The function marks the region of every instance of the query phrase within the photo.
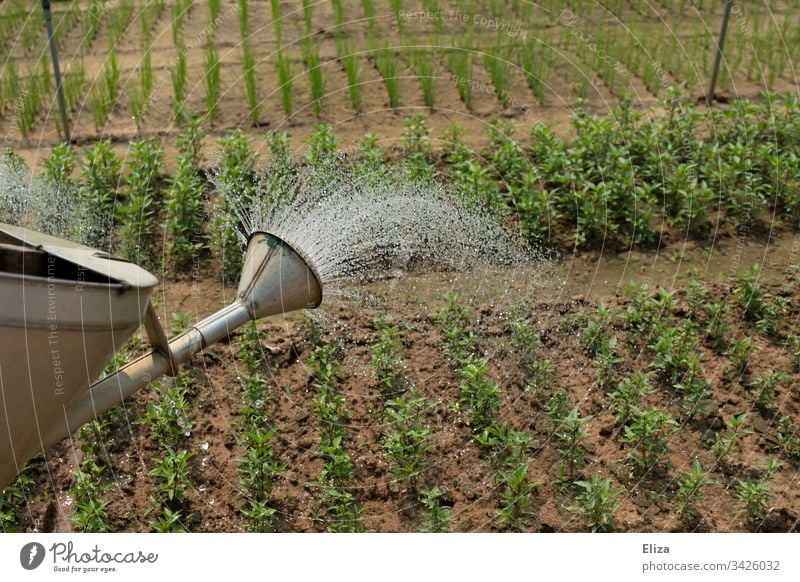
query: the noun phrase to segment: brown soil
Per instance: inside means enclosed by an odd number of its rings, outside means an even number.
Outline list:
[[[685,422],[669,440],[671,468],[667,472],[642,476],[632,472],[606,393],[596,385],[597,366],[581,344],[579,319],[594,313],[600,300],[617,312],[628,304],[624,295],[609,293],[627,280],[624,271],[604,270],[587,279],[587,259],[562,264],[534,286],[528,273],[502,271],[414,276],[347,288],[347,296],[329,291],[320,314],[345,352],[340,383],[351,416],[346,447],[355,464],[354,494],[364,510],[364,526],[373,531],[418,531],[424,512],[410,485],[393,477],[381,443],[386,430],[381,392],[370,363],[374,316],[388,314],[400,325],[405,376],[432,405],[425,419],[431,430],[431,466],[422,480],[443,489],[452,511],[453,531],[495,531],[500,491],[490,461],[475,440],[463,414],[452,407],[459,400],[459,376],[442,352],[442,338],[432,317],[447,292],[459,291],[472,316],[472,327],[503,394],[502,419],[531,436],[529,480],[540,484],[526,531],[583,531],[582,521],[570,508],[576,490],[556,486],[559,462],[552,424],[542,407],[556,387],[567,389],[583,415],[589,415],[588,461],[579,476],[599,475],[626,489],[614,522],[618,531],[796,531],[800,515],[797,463],[777,451],[775,419],[784,415],[800,423],[797,377],[783,338],[798,328],[800,281],[790,266],[798,261],[795,243],[787,238],[774,247],[761,246],[743,254],[741,273],[751,256],[762,256],[774,276],[765,279],[770,291],[788,297],[790,307],[777,339],[758,335],[735,308],[731,320],[735,337],[752,336],[758,346],[745,379],[732,378],[729,361],[704,344],[702,361],[713,388],[714,407],[706,416]],[[299,315],[288,315],[261,322],[266,357],[263,370],[271,397],[266,409],[277,430],[276,453],[287,468],[271,496],[278,531],[324,531],[327,525],[319,516],[320,433],[314,418],[312,372],[306,361],[310,348]],[[195,427],[181,445],[193,453],[188,528],[192,531],[244,531],[237,458],[244,454],[238,425],[241,388],[236,333],[232,342],[212,346],[192,361],[191,418]],[[151,387],[127,402],[115,422],[115,443],[106,460],[111,468],[110,489],[104,496],[114,530],[148,532],[154,486],[147,472],[161,448],[150,440],[148,428],[136,422],[159,393]],[[36,484],[27,529],[43,531],[69,530],[71,473],[81,456],[65,441],[31,466]],[[553,361],[556,371],[551,387],[539,393],[528,390],[515,351],[509,343],[508,307],[528,299],[531,318],[543,338],[536,357]],[[177,311],[196,318],[217,308],[232,290],[222,288],[212,275],[197,280],[168,282],[159,287],[155,300],[162,317]],[[733,490],[735,480],[753,475],[765,458],[784,462],[775,479],[771,514],[759,523],[749,520]],[[705,469],[714,467],[696,520],[680,520],[675,514],[676,474],[687,470],[696,457]],[[709,443],[728,418],[747,410],[749,434],[745,435],[731,464],[715,467]],[[730,246],[717,255],[690,254],[688,261],[707,261],[708,268],[695,270],[718,298],[729,298],[733,280],[728,275]],[[746,387],[749,380],[774,371],[788,373],[771,410],[757,410]],[[627,268],[656,285],[668,283],[681,266],[652,255],[627,260]],[[624,328],[614,326],[623,359],[620,375],[647,369],[652,357],[643,340],[629,342]],[[657,382],[643,406],[659,406],[679,418],[679,403],[673,391]],[[686,289],[678,286],[678,306],[672,320],[675,325],[686,321]]]

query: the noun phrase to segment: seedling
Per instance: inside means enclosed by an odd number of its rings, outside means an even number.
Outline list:
[[[310,38],[303,43],[303,58],[305,62],[310,81],[312,102],[315,115],[319,116],[323,108],[323,99],[325,92],[325,80],[319,55],[319,46]],[[282,80],[280,85],[285,86],[285,84]],[[279,63],[279,74],[280,72],[280,61]]]
[[[587,451],[583,444],[589,436],[584,427],[591,417],[580,417],[577,408],[573,408],[559,423],[556,429],[556,436],[559,442],[558,452],[561,458],[561,480],[574,480],[575,473],[581,469]]]
[[[73,185],[73,181],[72,176],[74,172],[78,158],[78,156],[69,144],[65,143],[59,143],[52,148],[48,157],[44,159],[45,173],[46,178],[54,184],[61,188],[70,189]]]
[[[669,449],[666,440],[676,429],[677,423],[660,409],[654,408],[646,411],[637,413],[632,419],[631,423],[625,427],[623,442],[633,446],[633,450],[629,452],[628,456],[639,470],[645,472],[658,469],[669,453]],[[665,465],[669,466],[670,462],[666,461]]]
[[[422,91],[424,104],[430,108],[434,108],[435,98],[435,93],[434,89],[435,79],[433,68],[432,52],[417,50],[412,53],[412,62]]]
[[[641,400],[652,392],[650,384],[650,373],[636,372],[629,377],[623,380],[618,386],[617,390],[609,394],[610,399],[616,410],[616,417],[619,424],[624,425],[631,419],[640,407]]]
[[[422,498],[420,498],[426,513],[425,518],[425,522],[422,529],[423,532],[438,533],[449,531],[451,518],[451,513],[450,508],[442,503],[444,497],[444,493],[438,486],[425,490],[421,491]]]
[[[531,514],[531,497],[538,487],[538,483],[530,483],[527,478],[528,465],[524,462],[512,471],[501,476],[504,487],[501,497],[500,506],[497,513],[498,517],[498,524],[502,527],[518,531],[522,529]]]
[[[574,484],[583,491],[576,498],[576,504],[568,508],[580,514],[586,528],[593,532],[607,531],[613,528],[614,515],[619,505],[618,497],[624,491],[620,488],[612,488],[611,478],[600,479],[597,475],[593,475],[590,481],[578,481]]]
[[[489,51],[486,55],[484,61],[496,93],[502,104],[505,106],[509,103],[511,97],[510,88],[510,64],[504,51],[496,48]]]
[[[188,491],[191,486],[189,479],[189,462],[193,454],[185,450],[176,450],[170,446],[165,446],[164,457],[156,461],[155,466],[149,471],[149,475],[154,478],[159,493],[167,502],[181,504],[185,502]]]
[[[525,433],[514,429],[510,424],[504,423],[484,429],[482,434],[476,436],[476,441],[482,446],[489,450],[495,461],[497,471],[502,473],[513,469],[526,462],[530,445],[530,437]]]
[[[467,410],[470,425],[475,433],[479,434],[496,422],[501,404],[499,387],[488,377],[487,361],[476,357],[472,357],[465,361],[461,370],[463,380],[460,386],[461,397],[458,403]]]
[[[325,123],[316,125],[313,132],[308,139],[308,149],[305,156],[308,161],[313,165],[317,165],[329,163],[333,160],[338,147],[338,140],[336,136],[333,132],[330,124]]]
[[[221,67],[219,54],[216,48],[213,44],[209,43],[206,49],[205,74],[205,98],[209,121],[213,124],[216,120],[219,111],[220,89],[220,75]]]
[[[786,416],[781,416],[777,422],[777,432],[776,443],[780,450],[788,457],[792,459],[796,459],[800,458],[800,429],[792,421],[790,417]]]
[[[605,304],[600,303],[597,310],[596,315],[590,317],[584,330],[582,338],[584,344],[587,350],[590,354],[595,354],[600,347],[603,340],[609,337],[605,328],[611,319],[611,311]]]
[[[90,462],[75,472],[75,484],[72,490],[74,501],[71,518],[74,527],[79,531],[85,533],[100,533],[109,531],[108,515],[106,508],[107,504],[99,496],[106,490],[100,483],[100,478],[103,471],[102,467]]]
[[[746,412],[732,417],[726,422],[727,428],[725,433],[716,433],[711,447],[718,464],[730,463],[737,451],[738,442],[741,436],[752,432],[748,429],[744,428],[744,424],[746,420]]]
[[[248,40],[244,40],[242,44],[245,85],[245,94],[251,121],[254,126],[258,126],[260,113],[259,100],[256,79],[256,68],[255,57]],[[290,100],[287,115],[291,115],[291,102]],[[283,92],[283,80],[279,78],[282,90]]]
[[[384,396],[395,394],[402,389],[402,361],[398,355],[398,330],[394,327],[387,324],[381,324],[377,326],[379,330],[379,339],[373,346],[371,364],[375,371],[381,386]]]
[[[548,415],[553,423],[554,426],[557,430],[560,423],[566,416],[572,407],[572,399],[569,393],[562,388],[558,388],[553,394],[545,406],[545,411]]]
[[[340,37],[337,41],[337,50],[340,61],[345,71],[348,82],[348,88],[351,105],[356,112],[360,112],[362,107],[361,82],[360,66],[358,56],[354,54],[352,45],[347,41]]]
[[[618,380],[618,376],[617,367],[624,361],[617,353],[617,336],[611,336],[602,339],[596,352],[596,362],[598,369],[598,386],[604,389],[615,384]]]
[[[127,200],[119,209],[119,252],[128,259],[145,267],[155,267],[157,262],[155,241],[156,235],[154,224],[157,213],[158,183],[162,170],[162,161],[163,151],[156,141],[149,139],[131,144],[131,155],[130,172],[125,180],[125,189],[127,193]]]
[[[292,115],[293,108],[293,74],[290,60],[281,49],[276,52],[276,60],[278,72],[278,78],[281,95],[281,101],[284,112],[287,117]],[[311,71],[313,81],[313,75],[317,75],[322,73]]]
[[[187,73],[186,48],[180,44],[177,48],[177,55],[174,69],[171,70],[171,76],[173,91],[173,108],[177,121],[184,121],[186,114],[184,109]]]
[[[428,457],[430,446],[428,440],[430,429],[423,425],[422,415],[428,407],[424,400],[413,391],[387,403],[385,413],[388,425],[384,446],[387,457],[393,467],[393,473],[398,479],[407,481],[413,491],[416,491],[419,479],[423,473],[431,465]]]
[[[167,506],[162,506],[159,515],[155,519],[150,521],[149,525],[155,532],[162,533],[183,533],[187,531],[183,523],[183,514],[181,510],[174,510]]]
[[[783,323],[784,318],[783,314],[787,306],[787,300],[782,297],[769,298],[758,283],[760,271],[758,265],[752,265],[746,274],[741,277],[739,286],[733,291],[733,295],[749,320],[755,322],[756,328],[762,333],[773,336],[777,334],[777,327]]]
[[[0,532],[5,533],[13,533],[23,530],[23,522],[28,501],[28,499],[32,494],[32,490],[34,483],[34,479],[24,470],[18,474],[13,482],[0,492]]]
[[[788,337],[786,342],[787,348],[791,354],[793,365],[796,371],[800,371],[800,335],[792,335]]]
[[[729,358],[734,370],[736,377],[741,378],[747,373],[749,361],[749,356],[758,349],[750,337],[746,337],[734,341],[725,353]]]
[[[399,81],[397,67],[397,57],[392,49],[388,47],[384,47],[374,51],[373,56],[376,67],[383,78],[387,92],[390,107],[395,108],[399,106]]]
[[[678,504],[676,508],[676,513],[678,516],[696,518],[698,515],[698,504],[700,503],[705,486],[716,483],[709,478],[709,473],[703,470],[699,461],[695,458],[689,471],[679,473],[677,479],[679,488],[676,494],[676,500]]]
[[[756,404],[763,409],[769,409],[773,408],[774,404],[773,400],[775,393],[788,376],[782,372],[775,371],[755,380],[752,384],[751,390],[754,395]]]

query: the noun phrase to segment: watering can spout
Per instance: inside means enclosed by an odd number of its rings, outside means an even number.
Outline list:
[[[22,250],[4,251],[4,243],[16,232],[15,227],[0,226],[0,257],[0,337],[13,338],[0,355],[0,489],[9,483],[29,459],[37,455],[163,375],[175,375],[177,367],[208,346],[230,336],[233,331],[251,320],[305,308],[316,308],[322,301],[322,285],[312,266],[292,246],[273,234],[258,231],[250,237],[235,301],[168,341],[149,299],[156,278],[135,266],[108,265],[118,260],[60,240],[71,252],[59,252],[59,240],[47,236],[48,246],[35,246],[30,239]],[[99,374],[113,353],[112,346],[121,347],[143,322],[153,349],[90,386],[90,381]],[[29,265],[50,265],[50,253],[60,257],[58,274],[83,273],[81,261],[90,266],[91,284],[55,284]],[[40,321],[32,321],[24,314],[18,322],[12,317],[26,301],[37,280],[41,285],[43,306],[58,305],[57,320],[50,320],[52,310],[35,314]],[[52,329],[69,330],[81,337],[62,338],[57,363],[68,371],[53,375]],[[106,306],[104,312],[91,314],[91,329],[86,328],[87,313],[83,310],[86,305]],[[137,274],[139,285],[112,277],[118,274]],[[88,287],[98,298],[92,303],[78,294]],[[53,382],[57,380],[59,400],[54,405]],[[13,272],[2,273],[3,264],[13,265]],[[29,329],[42,328],[43,334],[32,335]],[[24,371],[19,361],[29,360]],[[30,370],[45,370],[41,377]],[[43,362],[29,361],[38,356]],[[80,369],[81,373],[66,373]]]

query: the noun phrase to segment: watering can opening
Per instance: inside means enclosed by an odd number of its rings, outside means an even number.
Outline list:
[[[177,367],[205,347],[231,335],[232,331],[251,320],[305,308],[315,308],[322,302],[322,285],[314,268],[296,249],[275,235],[259,231],[250,236],[235,302],[200,321],[169,342],[150,302],[150,295],[158,280],[153,275],[134,264],[94,249],[36,232],[0,223],[0,489],[10,482],[29,460],[159,377],[175,373]],[[143,323],[153,349],[95,383],[115,352],[122,348]]]

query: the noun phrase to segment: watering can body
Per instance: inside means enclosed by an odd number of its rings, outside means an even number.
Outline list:
[[[148,299],[157,279],[140,267],[90,248],[16,227],[0,224],[0,489],[10,482],[28,461],[161,376],[175,373],[178,366],[206,347],[229,336],[237,328],[251,320],[300,309],[317,307],[323,298],[319,277],[304,257],[282,239],[266,232],[251,233],[235,302],[200,321],[169,342]],[[112,357],[143,324],[153,349],[95,382]]]
[[[121,348],[141,325],[152,288],[157,284],[157,278],[132,263],[115,259],[102,252],[18,227],[0,224],[0,485],[9,482],[23,467],[28,459],[40,453],[53,443],[46,442],[50,427],[58,423],[101,373],[117,350]]]

